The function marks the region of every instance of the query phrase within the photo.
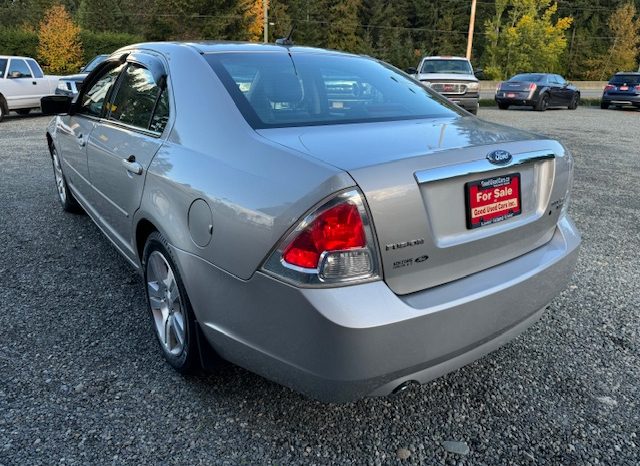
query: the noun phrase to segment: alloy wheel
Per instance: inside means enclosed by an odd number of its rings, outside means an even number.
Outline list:
[[[186,344],[186,319],[185,312],[175,276],[170,264],[161,252],[156,250],[149,255],[146,266],[147,286],[149,301],[158,337],[165,351],[170,354],[176,356],[182,353]]]
[[[67,194],[65,182],[59,157],[54,149],[52,152],[54,171],[54,173],[58,195],[62,204],[65,204],[67,198]]]

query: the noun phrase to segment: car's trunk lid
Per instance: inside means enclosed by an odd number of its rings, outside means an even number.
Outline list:
[[[566,189],[567,179],[557,180],[557,163],[565,159],[562,147],[556,142],[515,130],[486,123],[474,118],[435,120],[259,130],[263,136],[302,151],[347,171],[363,191],[370,209],[381,253],[385,281],[395,293],[406,294],[448,282],[512,259],[546,243],[552,236]],[[519,174],[521,195],[521,214],[497,223],[472,229],[468,228],[465,183],[514,174]],[[486,155],[495,150],[505,150],[513,154],[514,161],[508,166],[491,165]]]

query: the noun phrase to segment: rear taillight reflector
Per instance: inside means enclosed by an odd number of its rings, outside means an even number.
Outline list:
[[[607,84],[604,89],[605,92],[611,90],[615,89],[615,86],[610,84]]]

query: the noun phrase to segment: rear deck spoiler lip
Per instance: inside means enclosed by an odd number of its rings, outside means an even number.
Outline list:
[[[526,164],[547,160],[555,159],[556,155],[550,150],[537,151],[514,154],[512,160],[509,164],[501,165],[495,165],[491,163],[485,158],[461,164],[449,165],[426,170],[419,171],[414,173],[416,181],[420,184],[472,175],[479,174],[511,167]]]

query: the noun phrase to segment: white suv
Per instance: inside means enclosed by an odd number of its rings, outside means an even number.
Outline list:
[[[54,94],[59,80],[59,76],[45,76],[39,64],[33,59],[28,57],[6,56],[0,55],[0,121],[11,111],[15,111],[19,114],[24,115],[28,114],[32,109],[40,107],[40,98]]]

